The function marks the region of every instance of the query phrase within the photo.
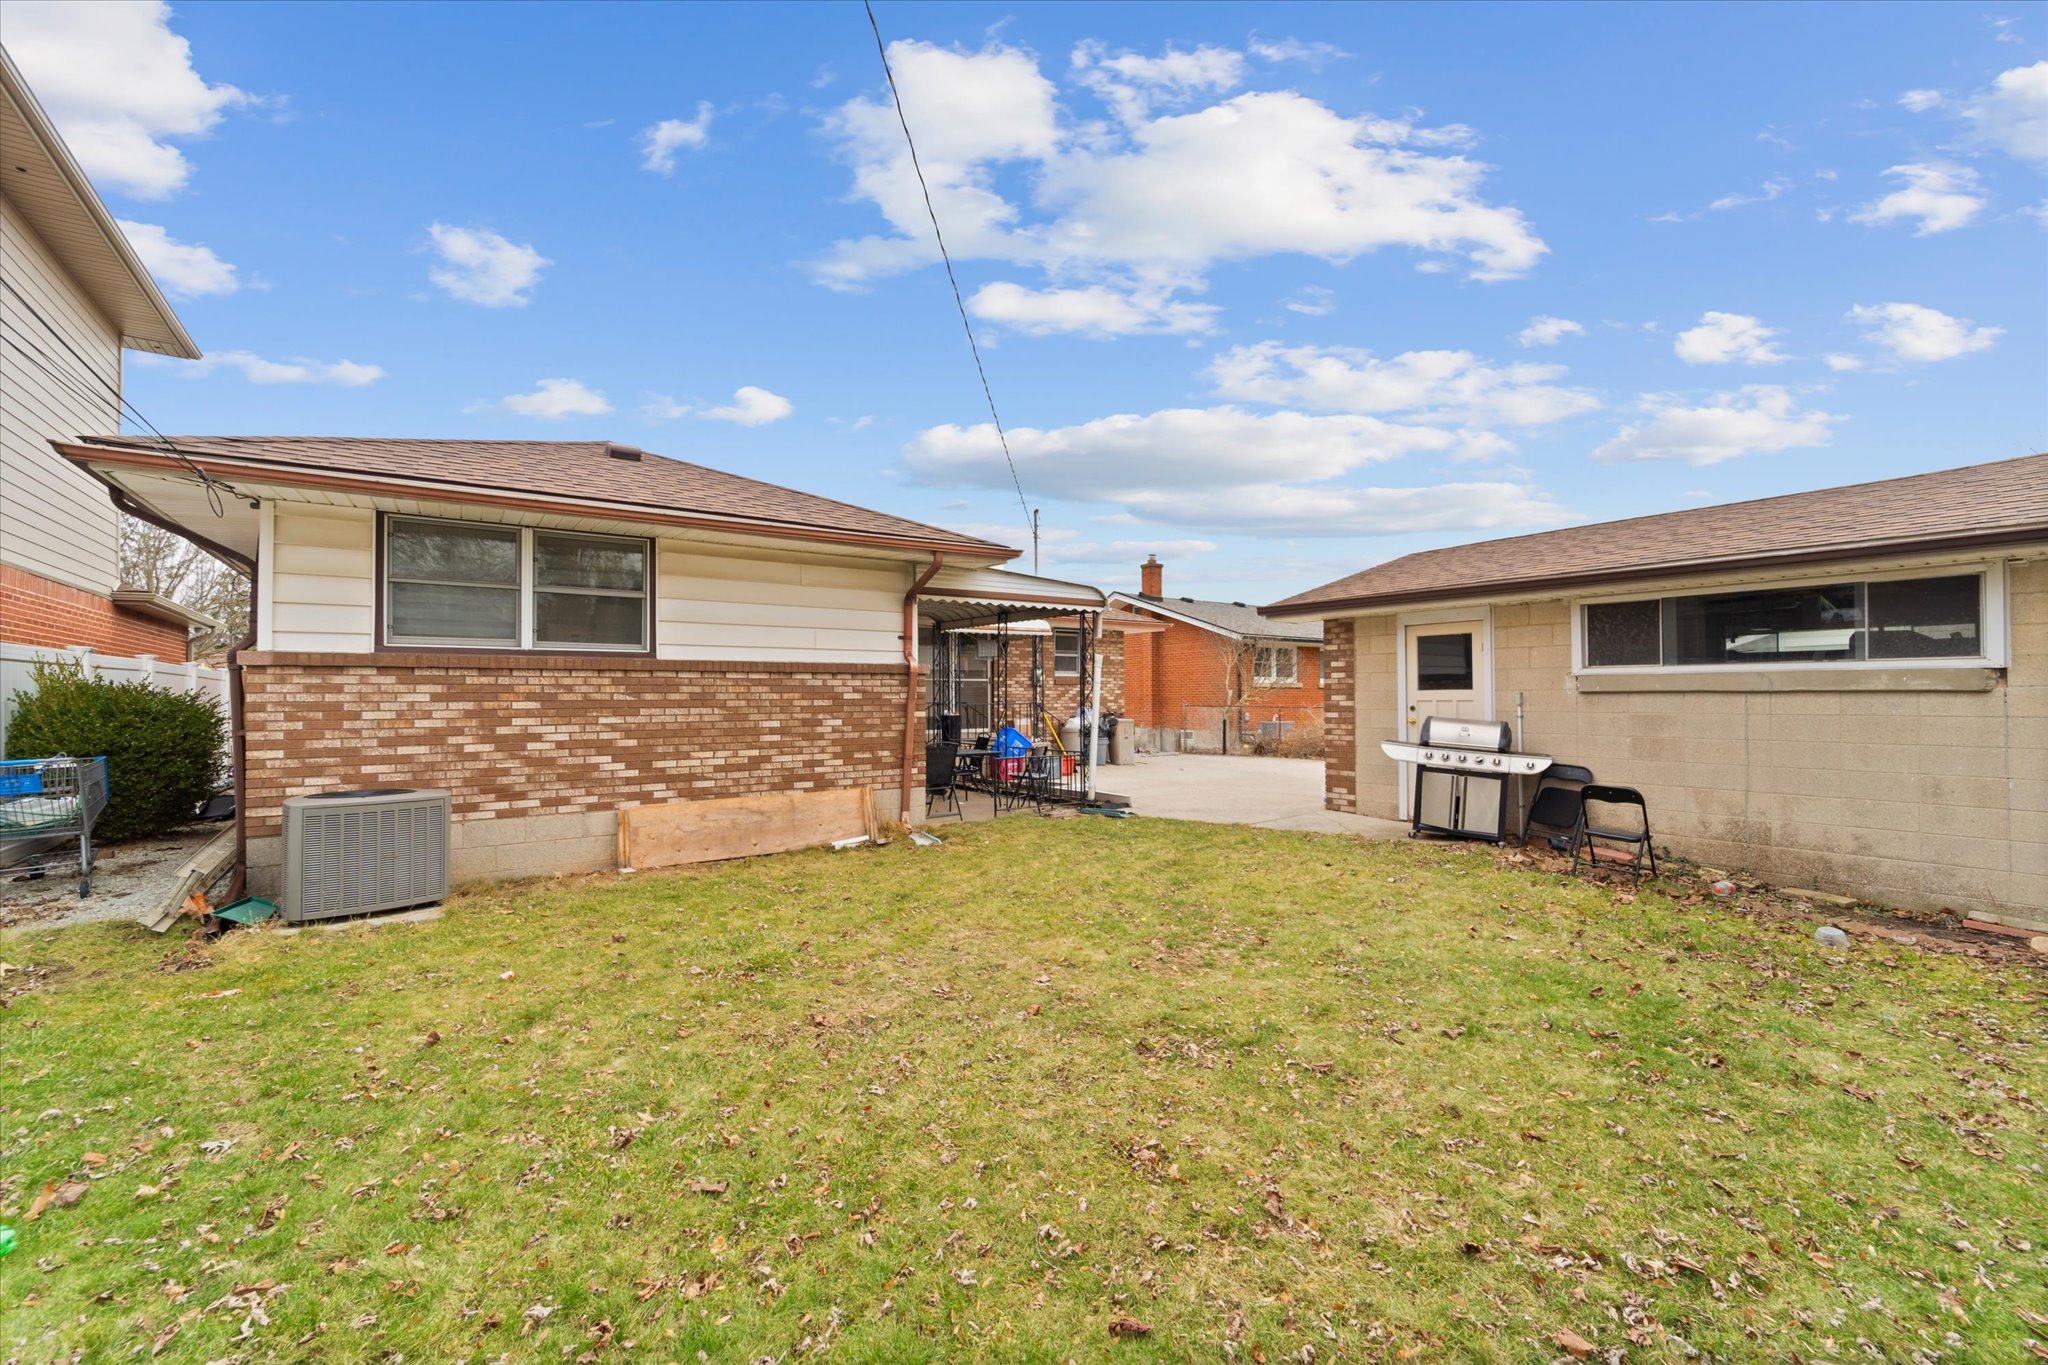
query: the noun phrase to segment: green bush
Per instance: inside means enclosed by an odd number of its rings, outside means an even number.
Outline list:
[[[226,721],[219,704],[210,698],[173,692],[140,682],[118,682],[86,677],[80,665],[66,661],[38,663],[32,669],[33,690],[15,693],[16,708],[7,733],[7,746],[13,758],[106,756],[110,802],[94,831],[109,840],[160,834],[191,819],[198,803],[219,791],[225,771],[222,755]]]

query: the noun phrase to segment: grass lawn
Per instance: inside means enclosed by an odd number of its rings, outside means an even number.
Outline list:
[[[1498,867],[1488,851],[1162,822],[1019,819],[947,831],[945,848],[796,854],[687,873],[512,886],[458,897],[441,922],[331,933],[238,932],[202,949],[110,925],[0,939],[18,993],[0,1018],[0,1216],[21,1238],[0,1264],[0,1358],[220,1360],[1156,1360],[1714,1360],[2015,1362],[2048,1352],[2048,1076],[2041,977],[1881,942],[1834,957],[1793,927]]]

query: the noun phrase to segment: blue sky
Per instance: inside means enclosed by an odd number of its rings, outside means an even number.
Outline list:
[[[1660,6],[877,6],[1030,506],[1044,508],[1044,572],[1130,588],[1145,552],[1167,560],[1169,592],[1266,601],[1418,547],[1997,459],[2048,448],[2048,34],[2039,6]],[[60,6],[4,0],[0,33],[210,356],[197,366],[130,359],[129,397],[164,431],[605,438],[1023,544],[1022,513],[996,443],[859,5],[750,6],[182,4]]]

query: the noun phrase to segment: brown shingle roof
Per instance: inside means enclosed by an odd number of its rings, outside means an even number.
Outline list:
[[[449,500],[460,501],[459,489],[603,502],[623,508],[699,514],[793,528],[954,548],[982,556],[1012,559],[1018,550],[868,509],[674,459],[598,441],[452,440],[283,436],[176,436],[168,438],[180,451],[207,465],[209,456],[275,469],[281,483],[297,472],[425,481],[450,486]],[[145,437],[95,436],[84,438],[89,445],[161,454],[161,442]],[[643,456],[638,459],[614,458],[614,448]]]
[[[1850,559],[1893,551],[1928,550],[2048,539],[2048,453],[1889,480],[1590,525],[1410,554],[1288,598],[1265,609],[1275,615],[1315,615],[1329,610],[1503,594],[1536,588],[1642,579],[1719,568]]]

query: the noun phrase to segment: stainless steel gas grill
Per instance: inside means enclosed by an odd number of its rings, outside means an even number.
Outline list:
[[[1424,718],[1418,742],[1384,741],[1380,747],[1391,759],[1416,765],[1410,838],[1427,833],[1504,842],[1510,778],[1533,778],[1552,765],[1550,756],[1512,751],[1512,729],[1506,722],[1454,720],[1435,716]]]

